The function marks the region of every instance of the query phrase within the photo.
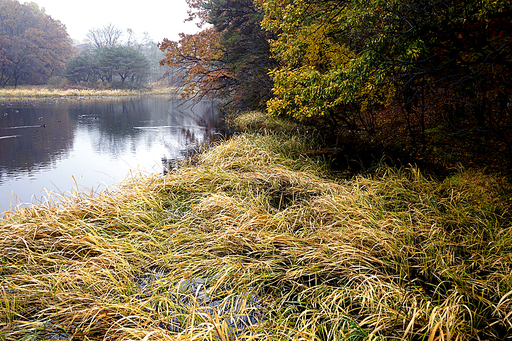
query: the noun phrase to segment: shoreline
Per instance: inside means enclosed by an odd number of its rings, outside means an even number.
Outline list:
[[[174,88],[167,88],[157,87],[149,89],[136,90],[126,89],[105,89],[101,90],[95,89],[63,89],[43,87],[18,87],[18,89],[4,89],[0,88],[0,102],[13,101],[40,100],[70,98],[74,99],[79,98],[117,97],[139,96],[148,95],[170,95],[177,90]]]
[[[0,247],[3,251],[0,276],[0,336],[12,341],[35,335],[37,339],[168,340],[197,338],[230,340],[252,338],[275,340],[315,340],[378,337],[408,339],[436,338],[442,328],[458,339],[485,338],[503,339],[512,328],[508,313],[512,307],[512,231],[507,193],[511,193],[510,184],[503,179],[464,169],[441,181],[424,176],[418,168],[379,167],[371,175],[358,175],[346,180],[334,178],[321,161],[307,157],[316,144],[303,136],[242,133],[205,151],[165,176],[138,178],[124,184],[122,190],[97,197],[77,196],[66,201],[62,208],[44,206],[25,209],[0,221]]]

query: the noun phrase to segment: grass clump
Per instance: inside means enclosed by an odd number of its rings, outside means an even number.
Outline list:
[[[78,196],[65,202],[63,207],[33,207],[5,217],[0,227],[0,338],[7,340],[197,340],[355,340],[378,339],[437,340],[492,340],[512,337],[512,226],[510,222],[510,185],[506,180],[466,170],[440,181],[426,177],[416,168],[398,169],[381,167],[372,176],[359,176],[349,180],[336,180],[326,175],[324,166],[303,156],[312,146],[299,137],[244,134],[233,138],[197,156],[197,164],[187,164],[164,177],[140,178],[127,183],[124,191],[93,198]]]
[[[228,125],[235,127],[238,131],[255,132],[285,132],[289,133],[298,129],[298,124],[288,117],[272,117],[261,111],[249,111],[245,112],[228,114],[226,118]]]

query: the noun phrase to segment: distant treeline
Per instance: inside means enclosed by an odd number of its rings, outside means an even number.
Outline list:
[[[125,33],[111,24],[90,30],[84,43],[73,44],[63,24],[48,15],[33,2],[22,4],[15,0],[0,0],[0,86],[37,85],[50,83],[55,86],[64,83],[93,87],[103,84],[115,84],[122,87],[130,83],[140,84],[157,81],[168,69],[158,63],[165,56],[145,32],[141,37],[129,29]]]
[[[123,32],[111,23],[102,27],[89,30],[87,36],[89,44],[81,45],[79,53],[67,63],[64,75],[67,79],[75,84],[92,85],[98,82],[107,83],[136,83],[141,84],[149,82],[154,82],[166,72],[166,68],[159,65],[159,61],[163,58],[163,53],[158,49],[157,44],[150,39],[146,33],[141,37],[137,37],[131,29],[127,31],[127,41],[122,42]]]

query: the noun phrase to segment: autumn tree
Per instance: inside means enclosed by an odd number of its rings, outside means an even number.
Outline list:
[[[362,72],[365,67],[393,83],[411,136],[423,136],[429,123],[443,122],[457,129],[500,129],[509,124],[502,120],[511,114],[505,107],[512,95],[509,79],[512,71],[512,4],[508,1],[443,1],[423,0],[419,1],[386,2],[382,1],[364,1],[347,6],[346,15],[351,19],[343,24],[350,34],[353,48],[363,59],[358,69]],[[429,105],[436,105],[436,113],[428,113]],[[459,119],[451,119],[454,111],[458,111]]]
[[[256,8],[252,0],[212,0],[208,1],[194,0],[189,0],[191,19],[198,19],[203,28],[199,33],[191,35],[182,34],[179,41],[171,41],[165,38],[159,47],[166,53],[166,57],[161,64],[176,68],[180,67],[184,74],[185,88],[185,95],[189,97],[193,94],[201,96],[208,95],[220,96],[231,99],[234,105],[249,107],[264,107],[271,93],[272,82],[267,73],[275,66],[275,61],[271,59],[268,41],[270,34],[261,30],[260,23],[263,16],[262,11]]]
[[[276,98],[270,105],[271,112],[287,110],[297,117],[322,115],[339,105],[355,103],[365,110],[369,103],[391,103],[388,99],[399,98],[408,110],[418,102],[423,90],[450,89],[460,95],[485,79],[496,88],[505,85],[504,78],[510,73],[511,60],[512,26],[510,21],[512,5],[508,2],[406,0],[402,1],[349,1],[331,0],[295,1],[257,0],[265,12],[264,27],[280,36],[272,42],[272,51],[283,64],[272,73],[277,85],[275,89]],[[506,72],[502,80],[498,80],[501,72]]]
[[[363,90],[368,82],[361,74],[357,79],[350,76],[348,72],[358,60],[357,53],[350,48],[346,31],[340,27],[346,5],[337,1],[269,1],[259,1],[260,6],[266,12],[262,27],[278,35],[271,42],[271,48],[280,65],[271,72],[275,84],[273,90],[275,97],[270,100],[268,106],[270,115],[286,114],[299,119],[314,117],[324,117],[332,121],[342,120],[351,128],[357,126],[351,114],[364,97],[367,102],[379,102],[380,97],[386,98],[386,94],[365,97]],[[394,92],[387,86],[388,94]]]
[[[22,4],[14,0],[0,0],[0,39],[1,43],[0,52],[0,82],[1,86],[24,84],[41,84],[46,82],[50,77],[59,76],[64,68],[66,62],[74,52],[71,45],[71,41],[63,25],[46,14],[34,2]]]
[[[404,0],[398,1],[376,0],[255,0],[265,14],[262,24],[265,29],[277,35],[271,42],[271,50],[281,64],[271,72],[274,83],[274,98],[269,101],[268,108],[271,114],[286,114],[302,119],[312,118],[336,127],[337,131],[362,132],[373,135],[377,133],[396,140],[410,140],[414,144],[426,144],[433,132],[449,146],[448,137],[476,135],[474,141],[463,146],[473,153],[479,140],[490,146],[500,145],[512,147],[507,141],[512,123],[510,78],[512,63],[512,5],[511,1]],[[489,143],[496,136],[500,136],[501,142]],[[387,133],[383,133],[383,124],[388,124]]]
[[[219,42],[221,35],[212,28],[207,28],[196,34],[180,34],[180,38],[179,42],[173,41],[166,39],[159,45],[162,51],[166,53],[165,59],[161,61],[161,65],[178,68],[182,71],[185,84],[183,91],[184,97],[190,97],[194,95],[197,88],[200,97],[220,91],[223,86],[216,85],[222,80],[226,80],[230,78],[222,64],[218,61],[222,56],[222,47]]]

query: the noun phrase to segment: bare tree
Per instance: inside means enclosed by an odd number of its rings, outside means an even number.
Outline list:
[[[118,46],[120,43],[121,37],[124,32],[111,23],[110,23],[100,28],[94,28],[88,31],[86,36],[91,41],[95,48],[100,49],[104,47],[109,47]]]
[[[153,43],[150,36],[148,32],[143,32],[142,35],[138,34],[137,34],[130,28],[129,27],[126,31],[128,37],[126,43],[127,46],[134,47],[139,52],[143,52],[144,48],[151,44],[156,45],[156,43]]]

